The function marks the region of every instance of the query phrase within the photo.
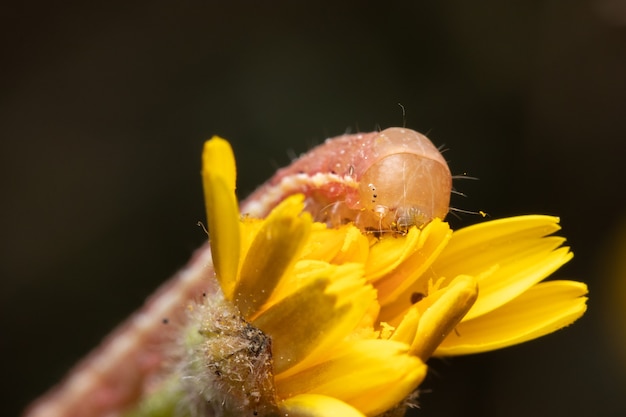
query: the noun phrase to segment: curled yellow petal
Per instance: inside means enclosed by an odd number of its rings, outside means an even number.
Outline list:
[[[411,346],[411,352],[424,360],[428,359],[439,345],[455,328],[472,306],[478,295],[478,287],[475,279],[470,276],[458,276],[447,287],[430,295],[418,303],[418,307],[422,313],[414,340]]]
[[[237,200],[235,194],[236,169],[232,149],[226,140],[214,136],[211,140],[205,142],[202,159],[202,177],[204,190],[207,219],[214,265],[218,279],[226,297],[231,299],[237,276],[240,248],[239,215]]]
[[[469,354],[493,350],[513,345],[537,338],[555,331],[570,324],[583,315],[586,310],[586,302],[587,286],[583,283],[568,281],[548,281],[534,286],[515,299],[499,308],[477,318],[460,323],[456,328],[455,332],[450,334],[436,350],[435,355],[440,356]]]

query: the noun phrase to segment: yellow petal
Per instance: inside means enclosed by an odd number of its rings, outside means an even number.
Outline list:
[[[532,215],[530,216],[521,216],[485,222],[455,231],[447,245],[433,265],[436,270],[432,272],[432,277],[436,279],[442,276],[451,277],[464,273],[475,276],[479,275],[482,269],[489,269],[490,265],[497,264],[504,257],[508,258],[515,255],[516,251],[523,250],[536,244],[541,238],[559,230],[558,218],[547,216]],[[460,267],[464,271],[457,271]]]
[[[315,223],[312,228],[309,240],[301,255],[303,259],[307,259],[326,262],[330,262],[339,252],[344,243],[345,235],[334,229],[330,229],[319,223]]]
[[[397,328],[394,329],[390,337],[390,340],[398,341],[411,345],[415,339],[421,315],[416,305],[413,305],[406,313]]]
[[[469,320],[484,314],[505,304],[547,277],[571,259],[573,255],[566,246],[553,251],[554,245],[552,239],[544,238],[544,242],[538,242],[533,249],[519,253],[519,259],[503,260],[494,270],[483,279],[479,279],[480,296],[473,307],[463,320]]]
[[[437,260],[433,263],[426,276],[434,281],[442,277],[451,278],[461,274],[471,275],[478,279],[481,295],[466,318],[467,320],[485,313],[506,303],[549,275],[570,259],[572,255],[566,247],[559,248],[565,240],[560,237],[544,237],[559,230],[558,217],[533,215],[515,217],[487,222],[455,231],[448,244]]]
[[[227,186],[234,191],[236,188],[236,165],[234,155],[231,147],[228,141],[217,136],[213,136],[210,140],[205,142],[203,153],[203,174],[217,175],[221,176],[227,180]]]
[[[415,390],[426,374],[426,366],[417,358],[408,354],[408,346],[403,343],[377,339],[379,340],[363,340],[345,344],[343,348],[335,349],[334,355],[327,360],[287,378],[277,378],[276,382],[277,396],[283,397],[299,393],[308,393],[330,395],[355,407],[367,415],[377,415],[395,406]]]
[[[337,343],[357,326],[375,300],[375,290],[367,285],[362,277],[362,268],[351,264],[338,266],[329,265],[326,271],[321,271],[317,278],[310,280],[288,296],[272,305],[252,322],[254,326],[271,335],[275,375],[285,371],[296,372],[298,367],[292,368],[306,358],[310,361],[316,360],[315,352],[323,352],[331,346]]]
[[[432,264],[445,247],[452,233],[447,223],[435,219],[422,230],[412,228],[406,238],[406,249],[407,253],[403,253],[398,259],[398,263],[392,272],[374,283],[379,293],[379,300],[382,307],[381,320],[389,321],[411,306],[411,293],[427,293],[428,278],[424,277],[426,271],[430,270]],[[370,259],[380,254],[378,244],[372,248]],[[396,238],[395,241],[401,242],[402,238]],[[369,263],[365,271],[369,271]],[[393,252],[386,256],[393,256]]]
[[[302,394],[286,399],[280,406],[281,416],[296,417],[366,417],[361,412],[347,404],[330,396],[311,394]]]
[[[453,236],[446,250],[446,255],[451,259],[454,255],[458,257],[464,258],[464,253],[469,250],[475,252],[475,244],[481,242],[492,247],[494,242],[504,243],[512,237],[519,239],[533,238],[539,236],[546,236],[554,233],[560,230],[559,221],[558,217],[539,215],[524,215],[488,221],[460,229],[454,232]]]
[[[583,315],[586,309],[586,300],[587,288],[585,284],[571,281],[549,281],[536,285],[515,299],[501,307],[487,314],[468,321],[464,321],[457,326],[455,332],[450,334],[437,349],[435,355],[439,356],[458,355],[482,352],[502,348],[524,342],[548,334],[568,325]]]
[[[312,221],[309,215],[301,215],[303,208],[303,195],[293,195],[285,200],[273,210],[260,229],[251,245],[241,269],[240,277],[233,292],[233,300],[245,319],[250,319],[269,298],[282,278],[292,267],[307,238]]]
[[[415,305],[422,312],[413,343],[411,345],[411,353],[421,358],[425,361],[430,357],[437,347],[457,325],[473,305],[478,295],[478,288],[476,280],[470,276],[458,276],[448,286],[430,295]]]
[[[443,222],[439,219],[435,219],[423,229],[411,228],[405,237],[394,238],[388,237],[377,242],[371,249],[366,267],[367,277],[370,281],[376,283],[377,287],[379,286],[378,280],[387,276],[391,273],[395,273],[397,268],[402,266],[406,259],[412,256],[416,251],[423,250],[424,253],[422,257],[424,262],[428,260],[432,261],[445,245],[450,237],[451,233],[450,229],[447,223]],[[394,288],[394,283],[388,285]],[[429,266],[425,265],[424,269]]]
[[[235,179],[236,173],[233,153],[229,143],[219,137],[215,137],[204,144],[202,175],[209,233],[214,264],[218,279],[226,297],[231,298],[238,271],[240,245],[239,240],[239,217],[238,206],[235,194]]]
[[[307,259],[329,262],[335,264],[340,264],[348,262],[354,262],[365,263],[368,256],[369,248],[369,243],[367,238],[361,233],[359,229],[350,224],[342,226],[338,228],[328,229],[325,224],[315,223],[308,243],[302,254],[302,258]]]
[[[349,223],[348,225],[342,227],[346,234],[343,244],[340,250],[332,260],[330,261],[335,264],[342,264],[346,262],[352,262],[365,263],[368,257],[369,249],[369,240],[363,235],[359,229]]]

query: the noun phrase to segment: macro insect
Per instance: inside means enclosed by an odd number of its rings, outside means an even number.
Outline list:
[[[240,204],[241,213],[263,218],[288,195],[298,193],[305,194],[306,209],[318,220],[334,226],[353,221],[362,231],[378,236],[384,233],[404,234],[411,225],[422,226],[437,217],[442,218],[448,213],[452,178],[446,162],[436,147],[424,136],[412,130],[403,128],[390,128],[379,132],[345,135],[329,139],[284,168]],[[161,365],[168,362],[164,349],[151,349],[167,344],[187,317],[180,308],[199,293],[206,297],[216,293],[217,281],[207,283],[208,265],[212,264],[211,248],[207,245],[197,252],[189,265],[151,297],[143,308],[113,333],[101,347],[80,363],[63,384],[34,403],[26,412],[27,417],[64,417],[70,415],[88,415],[92,416],[117,415],[139,400],[162,370]],[[214,359],[208,368],[206,386],[223,383],[229,393],[225,356],[234,356],[235,372],[251,382],[250,376],[271,366],[270,346],[262,334],[235,320],[237,330],[225,337],[239,336],[240,345],[232,344],[224,351],[217,345],[215,354],[206,343],[203,356]],[[265,412],[262,407],[261,388],[253,384],[251,391],[238,391],[237,405],[261,414]],[[209,328],[201,329],[199,335],[215,333],[220,320],[207,320]],[[211,410],[215,403],[197,403],[198,410]],[[411,302],[417,303],[425,294],[417,292],[411,295]],[[199,369],[197,362],[189,362],[191,375]],[[193,314],[201,314],[202,309],[194,306]],[[232,313],[224,317],[237,318]]]
[[[387,232],[404,234],[412,225],[421,226],[436,218],[444,218],[448,212],[452,187],[452,175],[445,160],[437,148],[426,136],[407,128],[389,128],[378,132],[348,134],[329,139],[280,170],[269,180],[242,202],[241,212],[254,217],[263,217],[285,197],[299,192],[305,194],[305,209],[313,215],[315,219],[331,226],[352,222],[363,231],[379,235]]]

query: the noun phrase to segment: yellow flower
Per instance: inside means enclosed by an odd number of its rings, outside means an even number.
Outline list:
[[[231,148],[225,140],[216,137],[206,143],[203,155],[203,178],[210,238],[216,276],[225,300],[214,300],[205,308],[198,308],[202,324],[191,345],[202,347],[191,352],[202,355],[200,373],[213,372],[202,390],[204,399],[226,415],[248,411],[289,416],[374,416],[403,405],[425,377],[425,361],[432,355],[457,355],[491,350],[533,339],[571,323],[585,312],[585,284],[566,281],[538,283],[572,257],[562,238],[547,236],[558,230],[558,219],[545,216],[526,216],[483,223],[453,233],[445,222],[436,219],[421,229],[413,228],[404,236],[376,238],[362,234],[351,224],[331,230],[303,211],[303,196],[289,196],[264,220],[240,217],[234,191],[236,170]],[[188,369],[199,368],[195,359]]]
[[[309,214],[303,212],[303,197],[298,195],[287,198],[264,220],[240,218],[234,192],[234,160],[229,145],[223,139],[215,138],[204,145],[203,174],[209,230],[216,274],[226,300],[232,304],[251,327],[260,330],[271,339],[271,374],[267,375],[260,371],[266,365],[257,361],[258,350],[253,350],[250,359],[238,358],[239,362],[247,361],[243,370],[231,364],[220,364],[220,378],[224,379],[226,373],[239,375],[256,367],[250,374],[260,379],[270,379],[270,384],[253,381],[243,391],[256,391],[263,388],[274,390],[275,411],[255,399],[265,399],[264,395],[217,395],[227,412],[234,413],[244,410],[275,412],[291,416],[355,416],[380,414],[400,403],[414,391],[425,376],[427,366],[417,357],[410,354],[408,343],[379,338],[374,323],[380,309],[375,288],[366,279],[364,270],[369,248],[368,240],[353,226],[349,225],[335,230],[313,222]],[[217,342],[202,352],[213,361],[223,356]],[[238,391],[231,383],[224,386],[226,392]],[[205,334],[227,331],[211,329]],[[252,333],[255,342],[260,335]]]

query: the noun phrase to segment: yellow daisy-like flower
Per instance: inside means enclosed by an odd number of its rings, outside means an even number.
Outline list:
[[[235,191],[236,166],[229,144],[217,136],[206,143],[203,155],[203,177],[208,221],[215,271],[224,296],[197,309],[202,325],[190,342],[192,362],[185,371],[206,376],[202,393],[206,404],[225,415],[239,415],[246,411],[262,415],[317,416],[375,416],[404,405],[426,375],[425,361],[432,355],[459,355],[496,349],[533,339],[568,325],[585,313],[586,285],[570,281],[539,282],[572,257],[562,238],[549,236],[559,229],[557,217],[526,216],[488,222],[452,232],[446,222],[436,219],[421,229],[413,228],[404,236],[379,239],[364,235],[351,224],[331,230],[304,212],[302,195],[287,197],[265,220],[240,218]]]
[[[240,221],[234,190],[235,164],[228,142],[215,138],[205,145],[203,169],[208,222],[216,274],[226,300],[234,305],[245,321],[252,344],[264,344],[261,335],[249,329],[258,329],[271,340],[271,368],[267,367],[266,356],[259,362],[259,349],[253,349],[248,359],[237,358],[250,372],[257,380],[246,381],[244,391],[252,391],[255,395],[240,394],[235,387],[225,384],[224,391],[232,393],[219,397],[227,411],[235,413],[245,410],[294,416],[377,415],[393,407],[414,391],[425,375],[427,366],[417,357],[410,354],[408,343],[379,338],[374,323],[380,309],[375,288],[365,277],[365,262],[369,248],[367,239],[352,225],[329,231],[325,225],[313,222],[310,215],[302,212],[304,206],[302,196],[289,197],[264,220],[244,218]],[[221,381],[226,373],[241,375],[243,370],[224,362],[219,372]],[[213,358],[221,355],[216,337],[215,344],[203,353]],[[272,391],[273,398],[268,399],[263,390]]]

